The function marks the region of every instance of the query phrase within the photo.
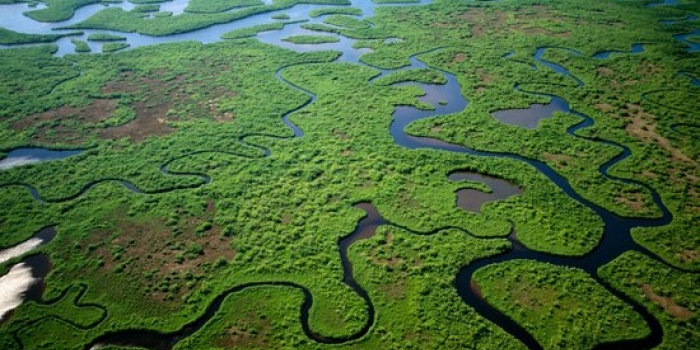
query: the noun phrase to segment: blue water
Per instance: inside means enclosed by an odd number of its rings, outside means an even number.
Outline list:
[[[616,54],[636,54],[643,53],[644,51],[644,44],[640,43],[636,43],[634,44],[633,44],[630,51],[617,51],[613,50],[609,51],[604,51],[594,54],[592,57],[596,59],[606,59],[610,57],[611,55]]]
[[[675,6],[679,4],[679,0],[661,0],[663,1],[648,4],[647,7],[670,6]]]
[[[58,160],[75,155],[80,154],[83,150],[56,151],[39,148],[19,148],[9,152],[6,157],[0,160],[0,170],[4,170],[20,166],[38,163],[47,161]]]

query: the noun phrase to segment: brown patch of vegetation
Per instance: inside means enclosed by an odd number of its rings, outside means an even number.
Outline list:
[[[389,258],[379,258],[377,252],[377,247],[373,247],[369,253],[373,263],[377,265],[384,265],[395,266],[405,261],[398,257],[393,256]],[[390,231],[386,237],[386,243],[382,246],[389,246],[393,241],[393,235]]]
[[[640,71],[642,76],[654,76],[662,72],[662,69],[657,66],[649,61],[645,61],[642,65]]]
[[[88,254],[104,261],[100,271],[104,273],[122,273],[131,276],[145,287],[152,287],[152,296],[154,300],[164,300],[168,294],[183,295],[185,291],[183,287],[176,290],[164,290],[153,285],[174,276],[197,275],[205,272],[205,265],[209,266],[229,262],[234,259],[236,252],[230,245],[230,241],[221,237],[221,228],[210,223],[215,213],[214,202],[209,202],[204,213],[194,217],[179,211],[178,216],[182,216],[175,225],[167,224],[161,219],[134,220],[117,213],[112,217],[116,227],[112,233],[102,230],[91,234],[86,243],[100,246],[92,251],[88,247]],[[178,228],[173,232],[172,226]],[[122,213],[124,208],[119,208]]]
[[[475,70],[475,74],[481,82],[487,85],[488,85],[492,82],[498,78],[497,76],[490,74],[482,69],[483,68],[478,68]]]
[[[462,53],[457,53],[453,58],[452,62],[453,61],[455,63],[461,63],[465,61],[466,59],[466,54]]]
[[[108,82],[101,90],[106,94],[140,93],[146,96],[140,101],[136,102],[133,106],[136,112],[136,118],[131,122],[118,126],[105,129],[100,132],[101,138],[118,139],[129,136],[133,142],[139,142],[151,135],[168,135],[176,130],[167,125],[165,117],[172,106],[177,103],[188,99],[181,88],[185,81],[185,77],[181,75],[173,79],[167,79],[160,76],[135,78],[130,75],[122,76],[117,80]],[[163,72],[156,75],[164,75]]]
[[[409,195],[408,191],[404,190],[402,190],[399,195],[400,200],[406,207],[411,208],[417,208],[421,207],[421,206],[417,199]]]
[[[520,8],[516,12],[514,18],[517,23],[511,23],[510,13],[506,11],[487,9],[489,8],[473,8],[461,14],[455,16],[451,16],[433,24],[430,26],[438,28],[459,29],[468,28],[473,38],[480,38],[490,33],[497,32],[519,31],[529,34],[538,34],[562,37],[570,37],[571,33],[567,31],[554,31],[544,27],[530,25],[534,21],[540,22],[545,21],[556,23],[565,21],[559,14],[547,7],[538,5]],[[457,58],[453,62],[459,62]]]
[[[518,293],[516,297],[516,303],[525,307],[532,310],[539,310],[548,305],[544,302],[549,301],[545,298],[543,296],[540,292],[551,292],[540,288],[529,290],[521,289]]]
[[[117,139],[128,137],[134,142],[139,142],[152,135],[161,136],[175,132],[175,129],[168,125],[168,114],[175,110],[185,110],[184,115],[178,115],[179,119],[198,118],[205,116],[214,121],[221,122],[229,122],[235,118],[234,113],[220,109],[222,100],[235,97],[236,93],[212,82],[216,75],[206,75],[205,79],[190,79],[184,75],[173,77],[166,71],[153,72],[148,76],[138,76],[131,71],[122,73],[102,86],[101,92],[110,98],[93,99],[88,105],[75,107],[65,106],[49,111],[29,116],[11,126],[18,131],[32,127],[36,128],[34,140],[41,143],[59,143],[80,144],[92,136],[98,136],[105,139]],[[117,108],[117,103],[125,94],[135,98],[136,102],[127,107],[133,108],[135,115],[134,119],[122,125],[107,127],[95,125],[112,117]],[[200,90],[205,90],[206,99],[194,98]],[[219,66],[205,68],[219,71],[227,68]],[[84,126],[76,128],[76,124]]]
[[[533,286],[529,281],[518,281],[513,287],[511,294],[511,299],[514,304],[522,306],[531,310],[540,310],[545,307],[552,305],[557,298],[556,291],[549,288]],[[501,289],[505,288],[502,282],[496,282],[496,286]]]
[[[602,104],[597,104],[596,103],[595,108],[603,112],[608,112],[612,110],[613,108],[614,107],[610,104],[606,103],[600,103]]]
[[[685,263],[692,263],[697,261],[700,260],[700,251],[699,251],[695,249],[684,249],[677,253],[676,256],[678,258]]]
[[[341,140],[344,141],[346,141],[350,139],[350,138],[344,131],[337,129],[333,129],[332,133]]]
[[[394,267],[404,263],[406,260],[397,256],[393,256],[386,258],[379,257],[380,254],[378,252],[379,249],[386,249],[394,242],[394,237],[392,233],[388,232],[386,236],[386,242],[380,246],[374,247],[369,251],[372,263],[376,265],[382,265]],[[414,257],[409,257],[410,261],[410,266],[415,267],[420,267],[423,263],[420,258]]]
[[[492,29],[494,30],[502,28],[508,19],[508,13],[501,11],[492,11],[481,8],[475,8],[456,16],[456,23],[467,22],[473,37],[483,37],[486,33],[487,29]]]
[[[564,168],[569,165],[569,164],[572,160],[571,156],[563,154],[554,154],[547,152],[543,153],[543,158],[548,161],[554,163],[556,167],[560,168]]]
[[[378,286],[379,291],[386,295],[390,299],[405,299],[406,295],[407,283],[405,279],[401,278],[397,280],[390,283],[384,284]]]
[[[252,347],[259,348],[267,348],[267,336],[271,328],[270,321],[262,318],[255,313],[249,313],[245,319],[239,321],[237,325],[231,326],[224,335],[218,336],[214,342],[216,346],[227,349],[246,348]]]
[[[557,37],[567,38],[571,37],[571,32],[569,31],[558,32],[552,31],[542,27],[536,26],[531,26],[528,24],[515,24],[508,26],[509,29],[524,33],[531,35],[544,35],[548,36]]]
[[[37,128],[32,139],[39,143],[57,143],[80,144],[87,138],[72,127],[66,125],[67,122],[80,123],[86,125],[99,123],[111,117],[117,108],[117,100],[111,99],[96,99],[84,106],[65,106],[52,110],[28,116],[10,126],[16,131],[23,131],[32,127]]]
[[[623,204],[630,208],[634,211],[639,212],[643,210],[645,205],[643,199],[642,193],[626,193],[615,198],[615,201]]]
[[[606,76],[611,76],[614,72],[613,70],[607,67],[598,67],[596,70],[599,74],[608,77]]]
[[[641,289],[644,294],[646,298],[663,308],[666,313],[682,321],[688,321],[695,314],[687,308],[679,305],[670,297],[665,297],[657,294],[653,291],[652,287],[648,284],[643,284]]]
[[[443,125],[439,124],[438,125],[431,127],[430,130],[431,133],[440,133],[443,129]]]
[[[633,104],[627,104],[627,109],[623,110],[630,122],[625,129],[628,134],[641,140],[647,143],[653,143],[670,153],[673,160],[684,162],[696,165],[698,164],[672,145],[669,140],[657,133],[656,117],[650,113],[646,113],[641,106]]]
[[[655,179],[659,176],[657,174],[650,170],[644,170],[641,175],[644,177],[654,179]]]
[[[563,22],[565,19],[549,7],[542,5],[537,4],[528,7],[524,7],[517,10],[514,16],[516,20],[544,20],[554,22]]]
[[[354,153],[351,151],[346,149],[341,152],[341,156],[346,157],[348,157],[352,155]]]

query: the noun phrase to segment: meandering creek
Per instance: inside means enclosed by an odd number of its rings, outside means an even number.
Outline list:
[[[478,260],[463,268],[455,278],[456,289],[463,300],[480,314],[514,336],[532,349],[541,349],[540,345],[524,328],[486,302],[472,279],[473,273],[481,267],[514,259],[527,259],[583,269],[612,294],[632,306],[650,326],[651,333],[647,338],[602,344],[600,349],[627,348],[652,348],[661,342],[662,331],[659,322],[641,305],[608,285],[598,277],[597,270],[626,251],[637,251],[665,264],[659,257],[634,242],[630,234],[631,228],[660,226],[670,224],[672,215],[654,189],[644,184],[610,175],[609,169],[631,155],[630,149],[611,141],[595,140],[618,148],[620,153],[600,167],[601,174],[610,179],[634,184],[648,190],[662,215],[653,219],[620,217],[580,196],[566,179],[545,163],[511,154],[478,150],[432,138],[414,136],[405,132],[406,127],[414,121],[437,116],[458,113],[468,108],[469,102],[461,95],[461,88],[454,75],[427,65],[418,59],[422,53],[410,57],[410,66],[401,69],[431,68],[441,72],[448,82],[443,85],[418,84],[426,93],[420,100],[435,106],[435,110],[422,110],[405,106],[396,107],[388,130],[397,146],[412,149],[424,148],[444,152],[466,153],[473,156],[507,158],[527,163],[549,179],[566,195],[597,213],[604,222],[604,233],[599,244],[594,250],[582,257],[560,257],[533,251],[519,242],[515,231],[508,238],[512,244],[512,249],[504,254]],[[380,225],[394,225],[383,219],[377,209],[369,203],[360,203],[355,206],[367,214],[358,224],[354,232],[338,241],[338,250],[344,276],[343,281],[367,303],[368,318],[361,330],[347,338],[331,338],[315,333],[309,325],[309,311],[313,304],[313,297],[306,287],[291,282],[267,282],[238,285],[217,296],[201,315],[178,331],[169,334],[146,330],[121,330],[101,335],[85,348],[89,349],[98,344],[128,345],[156,349],[170,349],[180,340],[192,334],[205,325],[216,313],[228,295],[250,288],[280,286],[299,290],[304,296],[300,319],[305,335],[321,343],[341,343],[356,340],[366,335],[374,324],[375,311],[374,306],[366,291],[355,280],[351,261],[347,255],[348,248],[357,241],[371,238]],[[224,33],[234,29],[273,21],[269,18],[276,13],[288,13],[294,19],[306,16],[309,10],[321,7],[317,5],[299,5],[292,8],[254,16],[226,25],[219,25],[190,33],[156,38],[134,34],[114,33],[125,36],[132,47],[184,40],[215,41]],[[515,85],[516,90],[523,93],[550,97],[551,103],[543,105],[533,105],[525,110],[512,110],[496,112],[493,116],[504,122],[534,128],[539,120],[560,111],[578,116],[583,120],[567,129],[568,137],[578,137],[576,131],[594,125],[594,119],[569,108],[569,103],[563,97],[527,90]],[[494,190],[491,195],[470,189],[458,194],[457,205],[467,210],[478,211],[483,203],[519,194],[520,190],[506,181],[472,173],[453,173],[448,176],[453,181],[466,180],[482,182]],[[340,36],[341,42],[321,45],[294,45],[280,40],[290,35],[310,34],[296,24],[290,24],[282,31],[258,34],[261,41],[301,51],[329,49],[342,51],[341,61],[363,64],[358,59],[365,51],[352,49],[353,40]],[[538,64],[568,77],[581,87],[585,83],[561,65],[542,58],[548,50],[558,49],[581,55],[575,51],[564,48],[540,47],[531,55]],[[281,116],[282,120],[293,132],[293,137],[303,137],[303,131],[288,119],[290,114],[316,101],[315,94],[285,80],[281,75],[282,67],[275,76],[285,84],[310,96],[307,103]],[[52,24],[28,30],[26,19],[15,21],[9,29],[26,32],[45,31],[67,23]],[[597,53],[593,58],[606,59],[615,54],[643,53],[643,44],[635,44],[629,52],[609,51]],[[367,0],[353,1],[353,6],[362,8],[365,16],[372,16],[374,4]],[[93,5],[78,10],[71,23],[75,23],[87,17],[97,9]],[[245,141],[250,136],[280,137],[272,135],[245,135],[241,141],[270,155],[269,149]],[[48,259],[44,264],[38,264],[37,273],[48,272]],[[122,182],[129,190],[140,191],[133,184]],[[201,176],[205,184],[210,179],[204,174],[185,174]],[[676,35],[677,40],[685,40],[689,34]],[[62,46],[58,54],[66,54],[69,50]],[[37,192],[30,187],[35,198],[41,199]],[[94,184],[90,184],[76,196],[80,195]],[[6,15],[0,15],[0,22],[4,23]],[[32,296],[40,299],[41,293],[37,292]],[[380,77],[393,71],[385,70]],[[168,163],[161,168],[166,173]],[[21,9],[24,5],[11,5]],[[466,198],[460,203],[459,196]],[[311,21],[322,21],[322,17]]]

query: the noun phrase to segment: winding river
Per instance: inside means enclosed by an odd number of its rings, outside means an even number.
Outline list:
[[[478,150],[432,138],[414,136],[405,132],[406,126],[417,120],[461,112],[468,108],[469,102],[461,95],[461,88],[455,76],[448,72],[427,65],[418,58],[426,52],[410,56],[410,66],[401,69],[431,68],[442,73],[448,82],[443,85],[418,84],[426,93],[420,100],[435,106],[435,110],[422,110],[405,106],[396,107],[388,131],[392,136],[396,145],[409,149],[428,149],[444,152],[462,153],[480,157],[508,158],[527,163],[549,179],[566,195],[597,213],[604,222],[604,233],[597,247],[583,257],[565,257],[549,255],[531,250],[519,242],[514,231],[508,236],[513,248],[504,254],[475,261],[462,269],[455,278],[455,286],[462,299],[482,316],[496,324],[532,349],[542,349],[539,343],[522,327],[486,302],[481,296],[478,287],[472,279],[473,273],[481,267],[515,259],[526,259],[583,269],[613,295],[630,305],[644,318],[652,332],[647,338],[600,344],[598,349],[635,348],[652,348],[661,342],[662,330],[658,321],[640,304],[605,283],[596,273],[599,268],[627,251],[638,251],[666,265],[665,261],[632,240],[630,232],[632,228],[662,226],[671,223],[672,215],[654,189],[642,183],[609,175],[609,170],[632,154],[629,148],[615,142],[597,139],[593,140],[619,148],[619,154],[602,165],[599,170],[607,178],[640,186],[649,192],[661,213],[660,217],[652,219],[620,217],[580,196],[566,179],[543,162],[512,154]],[[360,331],[347,338],[329,338],[314,332],[309,325],[309,311],[313,304],[313,297],[306,287],[290,282],[263,282],[238,285],[218,295],[200,316],[176,332],[167,333],[145,330],[120,330],[104,334],[87,345],[86,349],[105,344],[136,346],[154,349],[170,349],[180,340],[192,334],[202,327],[212,318],[229,295],[251,288],[278,286],[299,290],[304,296],[300,319],[304,333],[316,342],[332,344],[348,342],[364,337],[373,326],[375,315],[374,306],[368,294],[354,278],[352,264],[347,255],[348,248],[357,241],[370,238],[381,225],[395,225],[386,221],[371,203],[360,203],[355,206],[367,213],[353,233],[339,240],[338,251],[343,271],[343,281],[366,302],[369,317]],[[297,18],[297,11],[305,13],[319,5],[298,5],[293,8],[254,16],[226,25],[219,25],[191,33],[157,38],[127,33],[127,40],[133,47],[158,43],[195,39],[204,42],[219,40],[220,35],[233,29],[246,27],[266,21],[277,12],[291,14],[293,19]],[[353,40],[339,36],[339,43],[312,46],[301,46],[280,41],[284,36],[309,33],[293,23],[280,32],[258,34],[261,41],[302,51],[307,50],[334,49],[344,52],[339,60],[360,64],[359,58],[365,51],[352,49]],[[514,86],[516,90],[522,93],[549,97],[551,101],[542,113],[536,113],[536,121],[557,111],[567,112],[581,118],[580,122],[568,128],[569,137],[583,138],[575,133],[594,124],[594,120],[585,114],[571,110],[568,102],[560,96],[527,90],[521,86]],[[543,59],[547,50],[564,50],[580,55],[577,51],[564,48],[540,47],[531,55],[536,63],[568,77],[580,87],[585,83],[559,64]],[[316,101],[315,94],[284,79],[281,75],[284,66],[275,74],[279,81],[308,95],[307,102],[280,117],[293,133],[285,138],[302,137],[304,132],[289,120],[290,114]],[[270,156],[270,150],[246,140],[252,136],[281,138],[277,135],[256,134],[241,136],[240,141],[263,152],[265,156]],[[643,44],[635,44],[629,52],[609,51],[598,53],[593,58],[605,59],[614,54],[643,53]],[[373,4],[367,0],[353,1],[353,5],[366,11],[364,16],[371,16]],[[89,6],[79,9],[73,22],[87,17],[94,8]],[[141,192],[134,184],[117,179],[107,179],[99,181],[119,181],[132,191]],[[463,175],[461,178],[488,183],[487,179]],[[174,175],[197,175],[206,183],[210,180],[206,174],[181,174]],[[72,198],[78,197],[97,183],[88,185]],[[34,188],[28,187],[36,199],[42,200]],[[521,112],[503,111],[514,115],[502,119],[515,118]],[[161,170],[165,173],[172,160],[162,166]],[[24,31],[21,23],[12,30]],[[460,175],[450,174],[452,180],[459,180]],[[383,76],[394,71],[385,70],[378,76]],[[62,24],[51,24],[42,30]],[[58,55],[65,54],[65,49],[60,49]],[[509,195],[518,194],[514,189]],[[677,40],[685,38],[678,34]]]

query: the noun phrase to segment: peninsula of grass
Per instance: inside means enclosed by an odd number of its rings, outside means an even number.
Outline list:
[[[24,13],[24,15],[37,21],[44,22],[57,22],[67,20],[74,16],[75,10],[81,7],[100,3],[103,0],[45,0],[44,2],[47,6],[47,8],[29,11]]]
[[[87,38],[88,41],[104,42],[115,41],[121,41],[126,40],[126,37],[107,33],[92,33],[94,34],[90,34]]]
[[[59,39],[65,37],[82,35],[82,32],[75,32],[63,34],[30,34],[20,33],[0,27],[0,44],[5,45],[33,44],[40,43],[49,43],[54,42]]]
[[[281,40],[295,44],[317,44],[336,43],[340,41],[340,39],[334,36],[314,35],[294,35]]]
[[[71,39],[71,43],[73,44],[75,48],[75,52],[80,53],[87,53],[91,52],[91,48],[89,47],[88,43],[82,40],[76,39]]]
[[[309,16],[313,18],[322,17],[320,16],[336,14],[339,15],[360,16],[363,14],[362,9],[353,7],[332,7],[328,8],[323,8],[315,9],[309,12]]]
[[[258,33],[266,31],[282,30],[287,24],[302,23],[307,20],[296,20],[298,21],[279,22],[275,22],[264,24],[255,25],[250,27],[243,28],[234,30],[224,34],[220,37],[223,39],[237,39],[253,37],[257,35]]]
[[[155,12],[159,11],[160,7],[160,4],[156,3],[152,3],[154,4],[146,4],[138,5],[131,9],[131,12],[144,13]]]
[[[426,68],[424,69],[420,69],[402,70],[382,77],[373,81],[374,84],[386,86],[404,82],[415,82],[427,84],[445,84],[447,81],[442,73],[431,69]]]
[[[188,13],[214,14],[224,12],[232,9],[253,6],[265,5],[262,0],[190,0],[187,5],[184,11]]]
[[[333,14],[324,19],[324,23],[336,26],[354,30],[362,29],[366,29],[370,27],[369,23],[363,20],[359,20],[351,16],[335,14]]]
[[[697,287],[700,282],[700,275],[696,273],[685,273],[676,269],[670,268],[664,264],[637,252],[627,252],[599,269],[599,274],[603,280],[649,310],[659,321],[662,327],[664,336],[659,348],[664,349],[672,349],[685,346],[697,336],[694,328],[699,318],[697,309],[700,305],[700,294]]]
[[[108,42],[102,45],[102,52],[105,53],[109,53],[118,51],[130,47],[130,43],[118,42]]]
[[[651,332],[641,316],[634,311],[632,307],[608,292],[584,271],[572,268],[560,267],[544,263],[526,260],[512,260],[478,269],[474,274],[473,280],[486,301],[525,328],[538,342],[545,349],[590,349],[601,343],[632,339],[641,339]],[[598,327],[605,323],[608,327]]]

